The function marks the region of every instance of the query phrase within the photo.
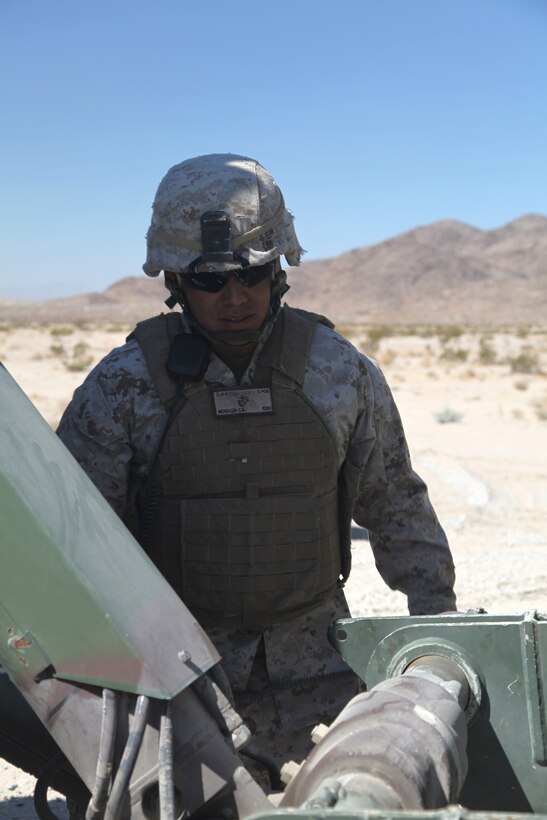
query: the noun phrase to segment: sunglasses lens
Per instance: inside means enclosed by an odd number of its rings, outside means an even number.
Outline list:
[[[222,272],[194,272],[181,274],[184,284],[193,289],[211,293],[219,293],[225,285],[229,274]],[[255,266],[234,271],[232,272],[238,281],[246,287],[253,287],[263,280],[271,275],[273,268],[271,262],[261,266]]]
[[[253,287],[266,278],[271,275],[272,269],[272,265],[268,263],[264,265],[252,267],[235,272],[236,277],[245,287]]]
[[[226,282],[226,275],[213,272],[206,272],[198,273],[185,274],[182,276],[184,283],[190,288],[211,293],[216,293],[221,291]]]

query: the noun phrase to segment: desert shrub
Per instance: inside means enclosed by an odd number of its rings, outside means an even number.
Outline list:
[[[438,330],[438,335],[441,342],[445,343],[453,339],[458,338],[463,334],[463,328],[458,325],[447,325],[445,326],[440,326]]]
[[[375,350],[378,348],[379,344],[382,339],[393,335],[394,330],[391,326],[385,325],[375,325],[377,326],[372,326],[367,329],[367,339],[369,350]]]
[[[84,371],[88,369],[92,362],[92,357],[88,357],[80,358],[74,358],[65,360],[63,364],[68,371],[73,372],[79,372]]]
[[[508,362],[513,373],[521,373],[525,374],[536,373],[541,373],[539,358],[537,354],[530,350],[523,350],[521,353],[514,357],[509,358]]]
[[[519,338],[526,338],[529,334],[529,327],[525,326],[522,326],[517,329],[516,334]]]
[[[52,326],[50,329],[50,334],[53,336],[71,335],[74,331],[74,327],[70,326]]]
[[[439,332],[439,328],[437,326],[427,325],[419,325],[414,328],[414,335],[421,338],[431,338],[437,336]]]
[[[527,381],[523,379],[520,379],[514,382],[514,388],[521,391],[524,391],[528,389],[529,385],[528,381]]]
[[[87,370],[93,362],[93,357],[87,353],[89,347],[87,343],[83,342],[79,342],[74,345],[71,356],[66,358],[63,362],[64,365],[67,370],[73,372],[79,372]]]
[[[60,343],[51,344],[49,349],[51,354],[55,356],[61,356],[65,354],[65,350],[64,346]]]
[[[441,359],[448,361],[458,361],[463,362],[467,360],[469,354],[468,350],[461,348],[454,349],[448,347],[443,350],[440,356]]]
[[[463,418],[463,414],[448,407],[442,411],[434,414],[434,417],[437,422],[441,424],[456,423],[460,422]]]
[[[534,403],[534,408],[537,418],[541,421],[547,421],[547,395],[542,398],[537,400]]]
[[[493,364],[497,362],[497,355],[488,338],[483,336],[479,339],[478,360],[481,364]]]

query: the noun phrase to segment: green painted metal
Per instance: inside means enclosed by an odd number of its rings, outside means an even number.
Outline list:
[[[504,812],[476,812],[467,810],[460,806],[449,806],[442,810],[418,811],[359,810],[354,813],[346,811],[331,810],[281,809],[258,813],[250,816],[245,820],[545,820],[547,815],[522,813],[517,815]]]
[[[0,521],[0,659],[20,688],[50,674],[67,681],[109,687],[165,699],[176,695],[218,660],[218,655],[200,627],[29,400],[0,365]]]
[[[518,616],[462,615],[425,616],[410,618],[347,619],[337,622],[331,637],[346,661],[366,683],[369,689],[382,680],[402,673],[413,660],[426,655],[444,655],[455,661],[466,674],[473,694],[468,708],[469,730],[468,750],[469,772],[459,801],[469,809],[512,812],[547,812],[547,616],[531,611]]]

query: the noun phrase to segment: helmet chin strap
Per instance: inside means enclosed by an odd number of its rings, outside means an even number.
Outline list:
[[[198,333],[204,337],[215,347],[220,345],[241,352],[246,348],[251,349],[256,346],[268,321],[277,315],[280,308],[282,297],[289,289],[286,272],[281,269],[275,273],[272,285],[269,314],[261,327],[255,330],[242,330],[208,331],[196,321],[184,297],[184,292],[173,279],[166,283],[171,292],[171,296],[166,301],[167,306],[171,308],[177,303],[181,305],[192,328]]]
[[[191,313],[185,308],[188,315],[189,322],[193,329],[210,341],[214,348],[219,345],[243,351],[244,348],[256,346],[266,322],[258,330],[244,330],[208,331],[196,321]]]

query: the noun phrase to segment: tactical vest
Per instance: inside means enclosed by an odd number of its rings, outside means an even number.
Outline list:
[[[229,625],[259,628],[309,610],[330,593],[349,566],[347,560],[342,567],[339,523],[336,445],[329,428],[301,389],[314,330],[322,317],[284,307],[258,360],[250,393],[243,386],[230,395],[230,388],[204,382],[179,384],[179,396],[175,399],[176,386],[164,368],[170,341],[180,329],[179,315],[163,315],[139,324],[133,334],[143,349],[149,370],[162,399],[171,407],[170,420],[148,478],[141,518],[143,547],[171,585],[203,625]],[[253,413],[245,413],[245,401],[250,394],[255,404]],[[266,396],[265,413],[256,405],[256,397]]]

